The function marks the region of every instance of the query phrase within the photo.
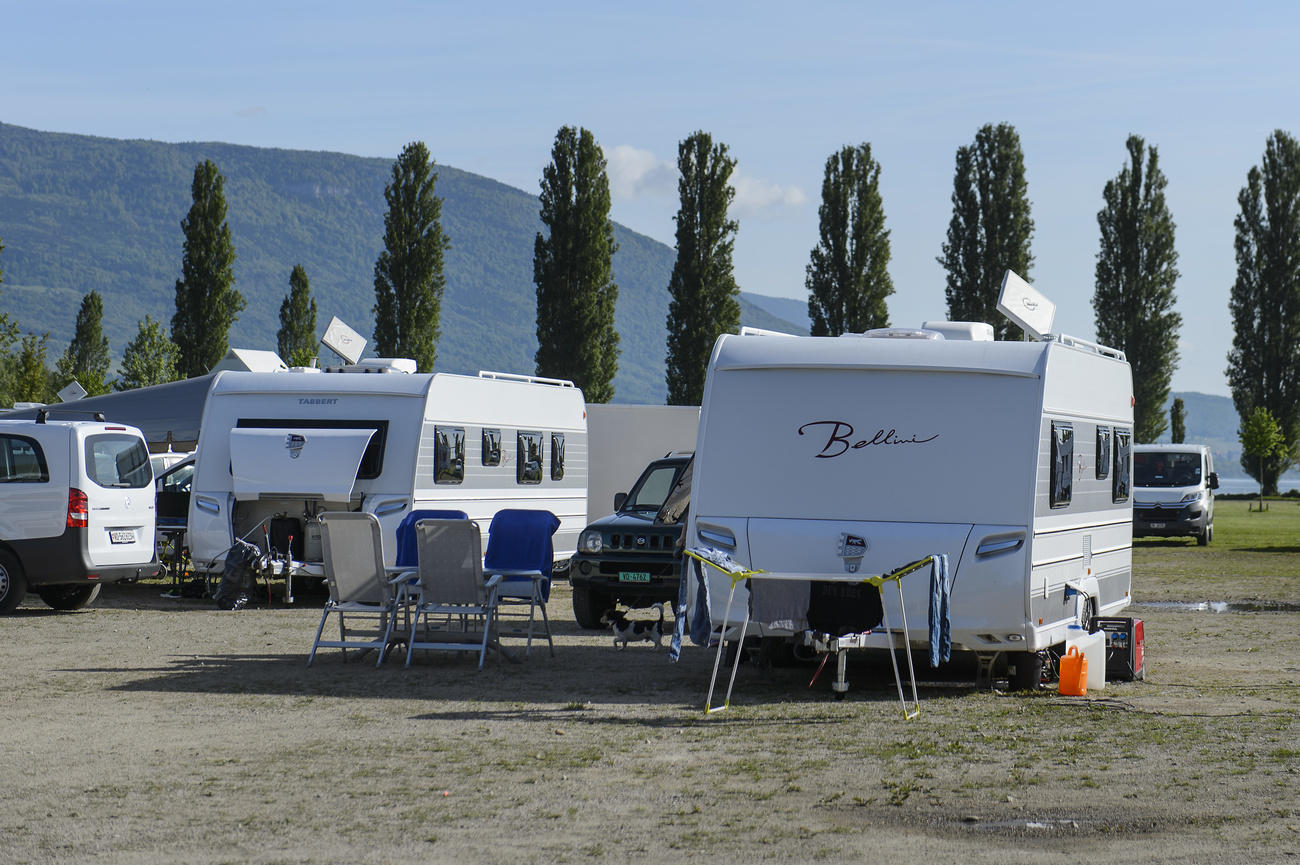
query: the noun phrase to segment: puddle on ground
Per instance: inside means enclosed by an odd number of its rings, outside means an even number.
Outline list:
[[[1185,612],[1242,613],[1269,612],[1300,612],[1300,604],[1284,602],[1262,601],[1204,601],[1196,602],[1174,601],[1149,601],[1134,604],[1134,606],[1166,611]]]
[[[970,829],[992,831],[1016,830],[1043,831],[1076,831],[1080,829],[1083,821],[1072,819],[1043,819],[995,820],[985,821],[975,817],[963,817],[960,821]]]

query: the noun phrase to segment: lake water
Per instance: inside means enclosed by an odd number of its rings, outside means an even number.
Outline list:
[[[1216,492],[1222,494],[1246,494],[1259,493],[1259,483],[1252,478],[1228,478],[1220,477],[1220,485]],[[1279,481],[1279,492],[1285,492],[1291,489],[1300,489],[1300,476],[1283,476]]]

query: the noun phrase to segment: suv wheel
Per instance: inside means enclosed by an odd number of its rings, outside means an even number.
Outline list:
[[[0,550],[0,614],[8,614],[14,611],[25,597],[27,585],[21,566],[13,555],[5,550]]]
[[[37,588],[37,593],[48,606],[56,610],[74,610],[83,608],[91,603],[99,596],[101,586],[98,582],[84,585],[60,585]]]
[[[575,618],[580,628],[595,630],[604,629],[600,618],[612,605],[609,598],[602,593],[593,590],[588,587],[574,585],[572,589],[572,601]]]

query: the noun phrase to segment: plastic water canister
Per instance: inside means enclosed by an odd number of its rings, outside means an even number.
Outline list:
[[[1104,630],[1088,634],[1079,626],[1071,624],[1065,645],[1068,654],[1070,647],[1076,647],[1086,657],[1088,664],[1087,689],[1092,690],[1102,690],[1105,686],[1106,656],[1106,638]]]
[[[1069,696],[1085,696],[1087,689],[1088,659],[1076,646],[1072,646],[1067,649],[1067,654],[1061,658],[1058,688],[1059,694]]]

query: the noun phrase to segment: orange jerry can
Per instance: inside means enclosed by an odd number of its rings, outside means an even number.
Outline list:
[[[1077,646],[1071,646],[1067,655],[1061,658],[1058,690],[1061,695],[1074,696],[1086,696],[1088,662],[1086,657],[1079,650]]]

